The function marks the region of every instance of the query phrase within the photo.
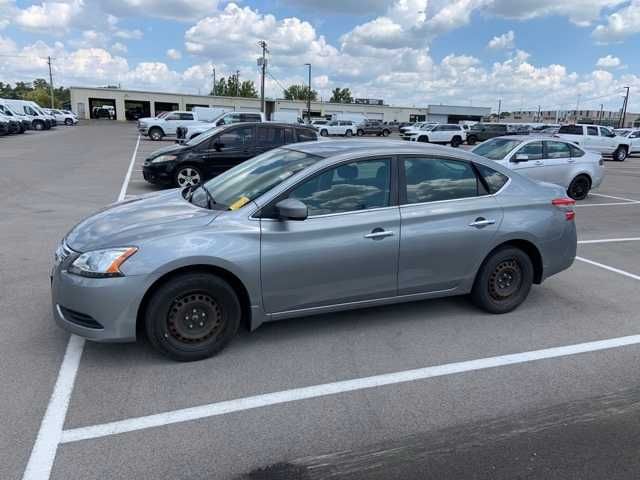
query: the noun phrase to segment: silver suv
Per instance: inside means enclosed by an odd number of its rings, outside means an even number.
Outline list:
[[[537,184],[483,157],[449,148],[398,141],[353,140],[294,144],[258,156],[197,187],[171,190],[124,201],[99,212],[75,226],[57,249],[51,280],[54,318],[63,328],[87,338],[102,341],[134,341],[138,325],[145,330],[150,342],[162,353],[181,362],[205,358],[218,352],[234,337],[241,323],[253,330],[263,322],[335,311],[471,293],[472,302],[490,313],[507,313],[524,302],[532,285],[571,266],[577,250],[573,200],[565,198],[562,187]]]

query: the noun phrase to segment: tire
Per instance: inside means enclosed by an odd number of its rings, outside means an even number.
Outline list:
[[[386,129],[385,128],[382,132],[382,136],[385,137],[389,136],[390,135],[390,131]]]
[[[73,120],[70,118],[66,118],[64,122],[65,125],[68,126],[72,126],[73,124]]]
[[[45,129],[45,125],[44,123],[40,121],[36,121],[34,124],[34,129],[38,131],[41,131]]]
[[[425,143],[429,143],[429,139],[428,136],[419,136],[417,140],[417,142]]]
[[[461,137],[457,136],[454,136],[451,141],[451,147],[455,148],[459,147],[462,143],[462,141]]]
[[[160,141],[164,137],[164,133],[161,129],[157,127],[153,127],[149,132],[148,134],[150,139],[154,141]]]
[[[591,187],[591,182],[588,176],[584,175],[577,175],[572,181],[569,186],[567,190],[567,195],[571,198],[575,200],[584,200],[587,196]]]
[[[515,310],[527,297],[532,286],[534,273],[532,261],[526,253],[515,247],[505,246],[494,251],[486,258],[477,274],[471,294],[471,300],[478,307],[490,313],[503,314]]]
[[[198,185],[203,182],[204,178],[201,169],[192,165],[187,164],[185,165],[180,165],[176,168],[174,176],[174,182],[175,186],[181,188]]]
[[[217,276],[207,273],[187,273],[174,278],[159,287],[151,297],[144,315],[145,330],[150,342],[157,351],[173,360],[186,362],[200,360],[213,356],[224,348],[237,333],[241,318],[241,306],[237,295],[232,287],[225,281]]]
[[[618,161],[624,161],[628,155],[628,151],[627,148],[621,145],[615,150],[613,154],[613,158]]]
[[[327,137],[328,135],[328,131],[325,129],[323,129],[320,131],[320,135],[324,137]]]
[[[361,129],[358,129],[357,132],[357,136],[364,136],[365,132]]]
[[[476,145],[474,144],[478,141],[476,137],[472,135],[467,138],[467,144],[470,145]]]
[[[351,131],[350,129],[345,132],[345,136],[350,137],[353,135],[352,129]]]

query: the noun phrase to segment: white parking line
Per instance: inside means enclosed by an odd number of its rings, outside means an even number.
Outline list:
[[[576,256],[575,259],[609,271],[631,278],[636,280],[640,280],[640,276],[631,273],[623,270],[590,260],[582,257]]]
[[[596,204],[598,203],[590,204],[578,204],[574,206],[576,207],[594,207],[613,206],[617,206],[636,205],[640,204],[640,201],[626,201],[624,202],[616,202],[604,203]]]
[[[614,199],[618,200],[622,200],[630,202],[636,202],[640,201],[640,200],[634,199],[629,199],[627,198],[614,196],[590,192],[589,194],[595,196]]]
[[[403,371],[293,389],[215,403],[91,426],[64,430],[61,443],[68,443],[92,439],[211,417],[258,408],[332,395],[456,374],[567,356],[640,344],[640,334],[603,340],[479,359]]]
[[[85,343],[85,339],[72,334],[69,339],[63,360],[56,381],[53,392],[48,404],[26,467],[22,480],[45,480],[49,479],[58,447],[62,437],[65,420],[69,404]],[[139,135],[130,161],[129,166],[121,187],[117,200],[122,201],[125,197],[140,140]]]
[[[640,237],[629,237],[627,238],[615,238],[607,239],[589,240],[585,240],[579,241],[576,243],[581,244],[591,244],[610,243],[625,242],[640,241]]]

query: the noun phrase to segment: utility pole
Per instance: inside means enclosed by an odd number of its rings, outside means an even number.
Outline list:
[[[51,56],[47,56],[48,62],[48,64],[50,81],[50,93],[51,109],[55,108],[54,103],[54,92],[52,76],[52,67]]]
[[[263,40],[257,43],[262,49],[262,58],[257,62],[261,67],[261,112],[264,114],[266,110],[265,107],[265,83],[266,65],[266,61],[267,43]]]
[[[212,95],[215,96],[216,96],[216,73],[215,66],[212,65],[212,72],[213,82]]]
[[[623,105],[622,115],[621,118],[619,128],[624,128],[628,103],[629,95],[630,91],[630,87],[626,86],[626,93]]]
[[[602,124],[603,119],[604,115],[603,109],[604,111],[604,106],[602,103],[601,106],[598,118],[598,124]]]
[[[538,108],[538,112],[537,121],[540,122],[541,114],[541,107],[539,104]]]
[[[310,108],[311,100],[311,64],[309,63],[304,64],[309,67],[308,68],[308,82],[307,103],[307,119],[308,123],[311,123],[311,112]]]
[[[238,97],[239,95],[239,70],[236,70],[236,92],[235,96]]]
[[[501,99],[499,99],[498,106],[498,122],[500,121],[501,107]]]

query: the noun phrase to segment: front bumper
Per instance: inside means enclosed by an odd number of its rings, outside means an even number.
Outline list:
[[[54,319],[59,326],[70,332],[91,340],[103,342],[121,342],[134,341],[136,337],[136,325],[138,310],[145,292],[144,276],[130,276],[98,279],[82,277],[68,273],[64,268],[58,267],[52,273],[51,281],[52,307]]]
[[[143,166],[143,178],[150,183],[162,185],[171,185],[173,182],[175,163],[171,162],[156,164],[145,162]]]
[[[32,124],[30,120],[21,120],[23,127],[25,130],[29,130],[32,129]]]

